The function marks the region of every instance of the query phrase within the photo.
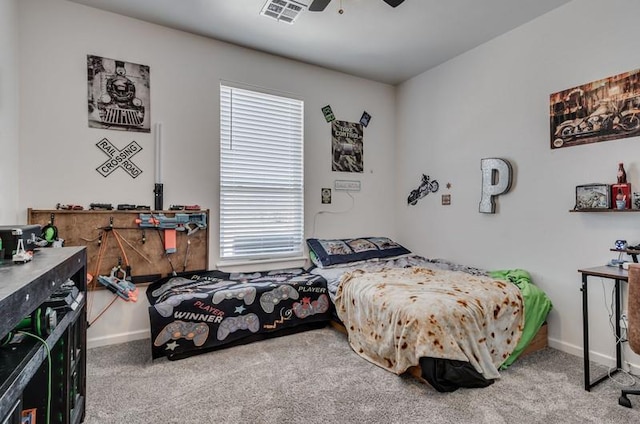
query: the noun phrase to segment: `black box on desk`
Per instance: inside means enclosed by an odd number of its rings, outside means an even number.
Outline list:
[[[11,259],[17,248],[19,239],[23,239],[23,246],[26,251],[32,251],[37,247],[34,241],[42,236],[42,229],[40,225],[7,225],[3,226],[0,226],[0,237],[2,240],[2,248],[4,251],[4,259]]]

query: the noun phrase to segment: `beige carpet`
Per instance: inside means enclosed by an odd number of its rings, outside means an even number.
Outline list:
[[[505,423],[640,423],[640,397],[631,397],[634,409],[618,406],[619,387],[614,381],[606,381],[589,392],[583,389],[582,359],[550,348],[518,360],[491,386],[481,389],[461,389],[452,393],[440,393],[410,377],[394,375],[363,360],[350,349],[345,336],[329,327],[208,353],[177,361],[162,359],[151,361],[150,340],[145,340],[88,350],[86,424],[245,423],[486,423],[494,424]],[[617,373],[616,377],[628,385],[629,379]],[[593,373],[599,374],[603,369],[594,367]]]

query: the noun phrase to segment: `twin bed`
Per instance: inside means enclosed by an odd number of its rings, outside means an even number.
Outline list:
[[[499,369],[507,367],[529,346],[539,332],[552,305],[544,293],[532,284],[528,273],[522,270],[488,271],[418,256],[388,238],[369,237],[355,239],[307,240],[312,268],[236,274],[208,271],[185,277],[164,278],[152,284],[147,291],[151,329],[152,353],[154,358],[165,356],[176,359],[207,351],[325,325],[329,322],[346,333],[351,347],[361,357],[396,374],[408,372],[432,385],[437,391],[451,391],[461,387],[485,387],[499,377]]]
[[[171,277],[161,279],[148,286],[147,295],[150,305],[149,309],[153,359],[164,356],[170,359],[180,359],[194,354],[243,343],[253,342],[276,334],[280,335],[326,325],[330,315],[330,304],[325,281],[321,276],[311,274],[300,268],[265,272],[245,273],[226,273],[219,271],[203,271],[189,276]]]

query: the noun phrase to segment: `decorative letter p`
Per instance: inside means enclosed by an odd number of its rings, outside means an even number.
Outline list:
[[[494,197],[500,195],[509,191],[511,187],[512,177],[512,168],[510,163],[505,160],[497,158],[486,158],[481,160],[482,180],[482,195],[479,207],[479,212],[484,213],[495,213],[495,204]]]

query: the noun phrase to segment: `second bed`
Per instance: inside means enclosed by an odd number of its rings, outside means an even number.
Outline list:
[[[311,257],[316,266],[309,271],[326,279],[330,297],[335,305],[335,320],[348,335],[350,345],[357,354],[377,365],[397,374],[408,372],[426,381],[439,391],[453,391],[460,387],[486,387],[499,377],[499,371],[514,362],[538,338],[551,306],[549,298],[532,283],[528,272],[518,269],[493,272],[440,260],[433,260],[416,255],[389,239],[381,236],[354,239],[308,240]]]

